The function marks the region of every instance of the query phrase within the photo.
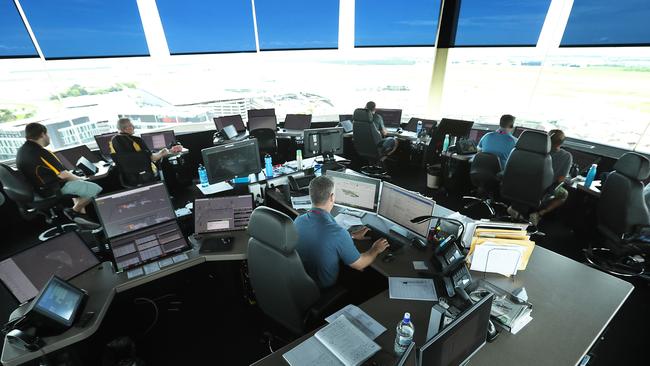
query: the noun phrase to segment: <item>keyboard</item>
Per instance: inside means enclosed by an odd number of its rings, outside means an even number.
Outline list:
[[[234,241],[234,237],[212,237],[208,236],[201,239],[200,253],[213,253],[227,251],[231,249]]]

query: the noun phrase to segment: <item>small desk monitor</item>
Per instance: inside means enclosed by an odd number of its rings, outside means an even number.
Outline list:
[[[409,221],[415,217],[432,215],[435,207],[435,201],[392,184],[383,182],[379,200],[378,213],[381,216],[426,238],[429,230],[429,222],[416,224]]]
[[[486,343],[488,324],[490,317],[490,312],[494,295],[490,294],[474,304],[468,309],[460,315],[454,321],[428,341],[418,350],[418,356],[419,364],[424,365],[430,365],[451,366],[462,365],[468,360]]]
[[[538,132],[547,133],[547,131],[536,129],[518,126],[514,128],[513,135],[513,136],[519,138],[524,131],[531,131]]]
[[[493,131],[485,129],[472,129],[469,134],[468,138],[471,140],[475,141],[477,144],[482,138],[482,137],[488,133],[493,132]]]
[[[0,279],[18,301],[22,303],[34,298],[47,282],[53,274],[68,280],[96,266],[99,262],[95,256],[76,232],[69,232],[37,244],[10,257],[0,262]]]
[[[175,220],[176,216],[166,188],[162,182],[97,197],[94,201],[97,213],[99,217],[108,239],[130,232],[148,227],[163,222]]]
[[[84,157],[93,163],[97,163],[100,161],[95,154],[85,145],[81,145],[74,147],[65,149],[54,152],[55,156],[59,159],[64,167],[68,170],[75,170],[77,162],[79,158]]]
[[[258,129],[270,129],[275,131],[277,127],[277,121],[275,116],[264,116],[258,117],[249,118],[248,125],[248,130],[251,131]]]
[[[344,129],[340,127],[336,127],[334,128],[308,129],[304,131],[304,143],[305,157],[311,157],[323,155],[325,161],[334,161],[333,155],[343,153],[343,139]]]
[[[302,130],[309,129],[311,125],[312,118],[312,114],[287,114],[285,118],[284,124],[284,128],[288,130]]]
[[[222,131],[225,127],[229,125],[233,125],[238,133],[245,132],[246,128],[242,119],[241,115],[237,114],[238,115],[223,116],[214,118],[214,122],[218,132]]]
[[[378,114],[381,115],[384,121],[385,127],[391,127],[396,128],[401,127],[401,123],[402,109],[379,109],[379,108],[374,111]]]
[[[339,114],[339,122],[346,121],[352,121],[353,117],[353,115],[351,114]]]
[[[258,174],[261,170],[261,165],[257,139],[250,139],[237,142],[225,144],[208,148],[201,150],[203,160],[203,164],[207,169],[209,183],[213,184],[230,180],[236,177],[246,177],[252,174]]]
[[[379,199],[379,195],[381,184],[381,180],[368,177],[328,170],[325,174],[334,181],[335,193],[335,203],[346,206],[376,213]]]
[[[253,198],[251,194],[243,195],[196,199],[194,203],[195,232],[201,234],[214,233],[228,231],[244,230],[248,227],[250,216],[254,208]]]
[[[452,119],[443,118],[440,122],[437,129],[436,134],[441,135],[443,139],[446,134],[447,134],[461,138],[467,138],[469,135],[473,125],[473,121],[469,121]]]
[[[141,137],[147,147],[152,151],[158,151],[169,147],[176,142],[176,138],[175,134],[173,130],[166,130],[168,131],[163,131],[147,133],[142,133]]]
[[[417,132],[417,125],[420,120],[422,122],[422,126],[425,130],[429,131],[437,125],[437,121],[428,119],[425,119],[414,117],[410,119],[405,128],[405,130],[413,132]]]
[[[56,276],[52,276],[34,300],[29,306],[26,315],[27,321],[41,331],[45,329],[50,330],[62,331],[71,327],[78,314],[87,295],[84,291],[70,284]]]
[[[110,157],[111,153],[110,148],[110,141],[112,140],[113,136],[117,135],[117,132],[110,132],[112,133],[108,133],[100,135],[95,135],[94,138],[102,156],[106,157]]]
[[[249,122],[251,118],[262,117],[268,117],[270,116],[275,117],[276,113],[274,108],[270,108],[266,109],[252,109],[247,111]]]

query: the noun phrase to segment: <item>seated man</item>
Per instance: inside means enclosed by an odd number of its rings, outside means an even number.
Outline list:
[[[362,239],[369,229],[364,229],[351,234],[336,223],[330,212],[334,205],[334,183],[329,177],[321,176],[313,179],[309,186],[310,197],[312,201],[312,209],[297,218],[294,223],[298,233],[299,238],[296,249],[300,256],[306,271],[314,280],[320,288],[327,288],[335,285],[339,272],[339,260],[352,268],[361,271],[373,262],[378,255],[388,247],[388,241],[382,238],[375,241],[369,250],[361,254],[357,250],[352,239]]]
[[[387,137],[388,131],[386,130],[382,116],[376,113],[376,103],[372,101],[368,101],[366,105],[366,109],[371,112],[372,118],[372,122],[380,133],[383,138],[381,145],[381,154],[384,159],[388,156],[395,152],[398,146],[398,140],[393,137]]]
[[[30,123],[25,128],[26,143],[19,148],[16,158],[16,165],[36,191],[45,196],[52,195],[60,189],[62,194],[75,196],[78,198],[73,198],[74,204],[71,210],[65,210],[73,221],[90,226],[97,226],[82,216],[86,214],[85,207],[103,190],[100,186],[77,176],[66,170],[56,156],[44,147],[50,145],[50,138],[44,125],[37,123]]]
[[[550,155],[552,159],[552,163],[554,174],[554,183],[551,188],[553,198],[538,211],[530,214],[529,218],[532,224],[537,225],[541,219],[542,216],[556,209],[564,204],[568,197],[568,192],[563,186],[573,162],[571,153],[561,148],[565,138],[565,134],[560,129],[555,129],[548,132],[551,139],[551,150]]]
[[[152,153],[140,137],[134,135],[134,127],[129,118],[120,118],[117,123],[117,128],[119,133],[112,138],[109,144],[111,154],[119,154],[125,152],[138,152],[143,151],[150,154],[152,163],[154,163],[169,155],[171,150],[164,148],[156,153]],[[173,153],[179,152],[183,149],[181,145],[177,145],[172,148]]]
[[[478,147],[479,151],[493,154],[497,156],[501,164],[501,168],[504,169],[511,152],[515,147],[517,140],[512,134],[514,127],[515,116],[507,114],[500,117],[500,128],[496,131],[485,134],[478,143]]]

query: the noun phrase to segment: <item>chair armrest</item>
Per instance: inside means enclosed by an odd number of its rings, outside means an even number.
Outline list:
[[[316,326],[322,323],[325,317],[333,313],[346,305],[347,290],[339,286],[335,286],[321,293],[320,298],[311,306],[306,315],[305,323],[308,329],[312,329],[311,325]]]

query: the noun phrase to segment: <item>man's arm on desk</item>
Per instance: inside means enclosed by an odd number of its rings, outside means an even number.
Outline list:
[[[365,252],[361,254],[359,258],[355,261],[348,265],[352,268],[360,271],[364,269],[372,263],[380,253],[382,253],[389,245],[388,241],[384,238],[380,238],[374,242],[371,248]]]

